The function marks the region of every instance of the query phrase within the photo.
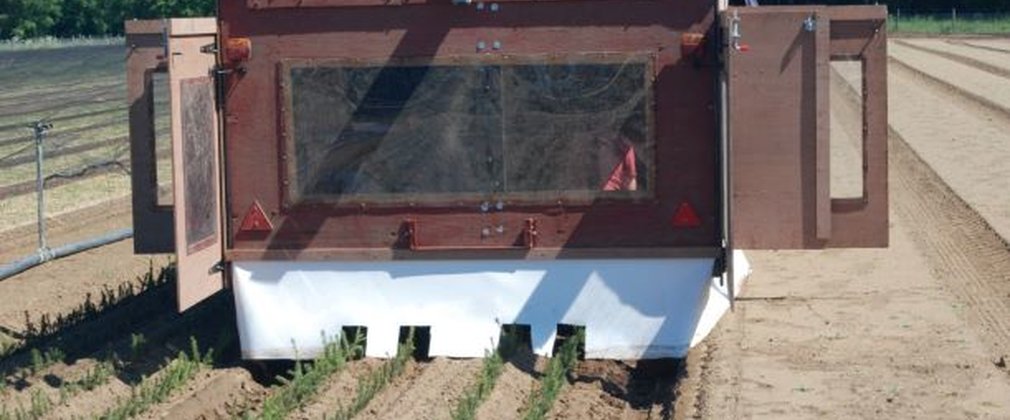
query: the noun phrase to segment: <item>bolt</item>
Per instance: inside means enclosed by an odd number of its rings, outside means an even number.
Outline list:
[[[481,233],[482,237],[486,237],[490,236],[491,232],[490,228],[488,227],[484,227],[481,231]]]
[[[482,51],[486,49],[486,43],[483,41],[478,41],[476,48],[478,52]]]
[[[499,4],[497,3],[492,3],[490,6],[490,11],[493,12],[498,12],[499,10]]]
[[[502,43],[500,42],[501,41],[495,40],[492,45],[492,48],[495,50],[500,50],[502,47]]]
[[[488,212],[490,208],[490,204],[489,203],[485,201],[486,202],[482,202],[480,206],[480,211],[483,212]]]
[[[481,11],[483,11],[485,6],[484,7],[484,2],[478,2],[476,6],[476,10]]]
[[[496,204],[496,209],[499,211],[503,211],[504,207],[505,206],[503,201],[499,200],[498,200]]]

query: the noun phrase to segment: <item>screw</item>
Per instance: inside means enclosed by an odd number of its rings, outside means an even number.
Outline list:
[[[486,43],[483,41],[478,41],[476,48],[478,52],[482,51],[486,49]]]
[[[489,203],[485,201],[486,202],[482,202],[480,206],[480,211],[483,212],[488,212],[490,208],[490,204]]]
[[[484,10],[484,6],[485,7],[483,2],[478,2],[476,6],[476,10],[480,11]]]
[[[484,227],[481,231],[481,232],[482,237],[485,237],[490,236],[491,232],[491,231],[489,227]]]
[[[497,3],[492,3],[490,6],[490,11],[493,12],[498,12],[499,10],[499,4]]]
[[[496,209],[499,211],[503,211],[504,207],[504,202],[500,200],[496,202]]]
[[[495,50],[499,50],[502,48],[502,44],[501,42],[496,40],[496,41],[493,42],[492,47]]]

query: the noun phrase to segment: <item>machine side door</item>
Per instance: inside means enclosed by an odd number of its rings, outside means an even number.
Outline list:
[[[220,146],[215,88],[213,73],[217,56],[202,47],[215,45],[216,23],[214,19],[174,19],[168,21],[168,44],[167,53],[170,97],[174,194],[175,250],[178,267],[178,305],[180,311],[187,309],[223,288],[222,261],[223,228],[221,217],[221,203]]]
[[[888,237],[886,77],[886,8],[869,6],[851,7],[800,6],[796,7],[733,7],[724,12],[727,97],[729,241],[732,247],[743,249],[807,249],[833,247],[887,247]],[[862,132],[861,141],[862,197],[834,198],[831,193],[831,82],[832,61],[861,61],[862,86],[852,88],[852,95],[861,95]]]

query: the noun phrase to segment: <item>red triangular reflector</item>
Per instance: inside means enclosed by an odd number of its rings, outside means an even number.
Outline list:
[[[701,222],[696,212],[690,204],[686,202],[682,202],[676,210],[671,222],[674,227],[682,228],[697,227],[701,225]]]
[[[273,225],[258,202],[254,201],[243,219],[239,229],[240,232],[266,232],[268,233],[273,231]]]

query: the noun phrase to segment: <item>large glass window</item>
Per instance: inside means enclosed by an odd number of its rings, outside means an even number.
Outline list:
[[[288,154],[294,158],[287,174],[290,194],[295,201],[308,200],[365,201],[437,201],[493,195],[534,202],[561,198],[634,197],[650,196],[654,164],[650,68],[647,58],[596,56],[576,60],[546,59],[505,60],[497,57],[468,63],[457,60],[419,62],[403,61],[375,65],[335,61],[287,63],[286,71]]]

